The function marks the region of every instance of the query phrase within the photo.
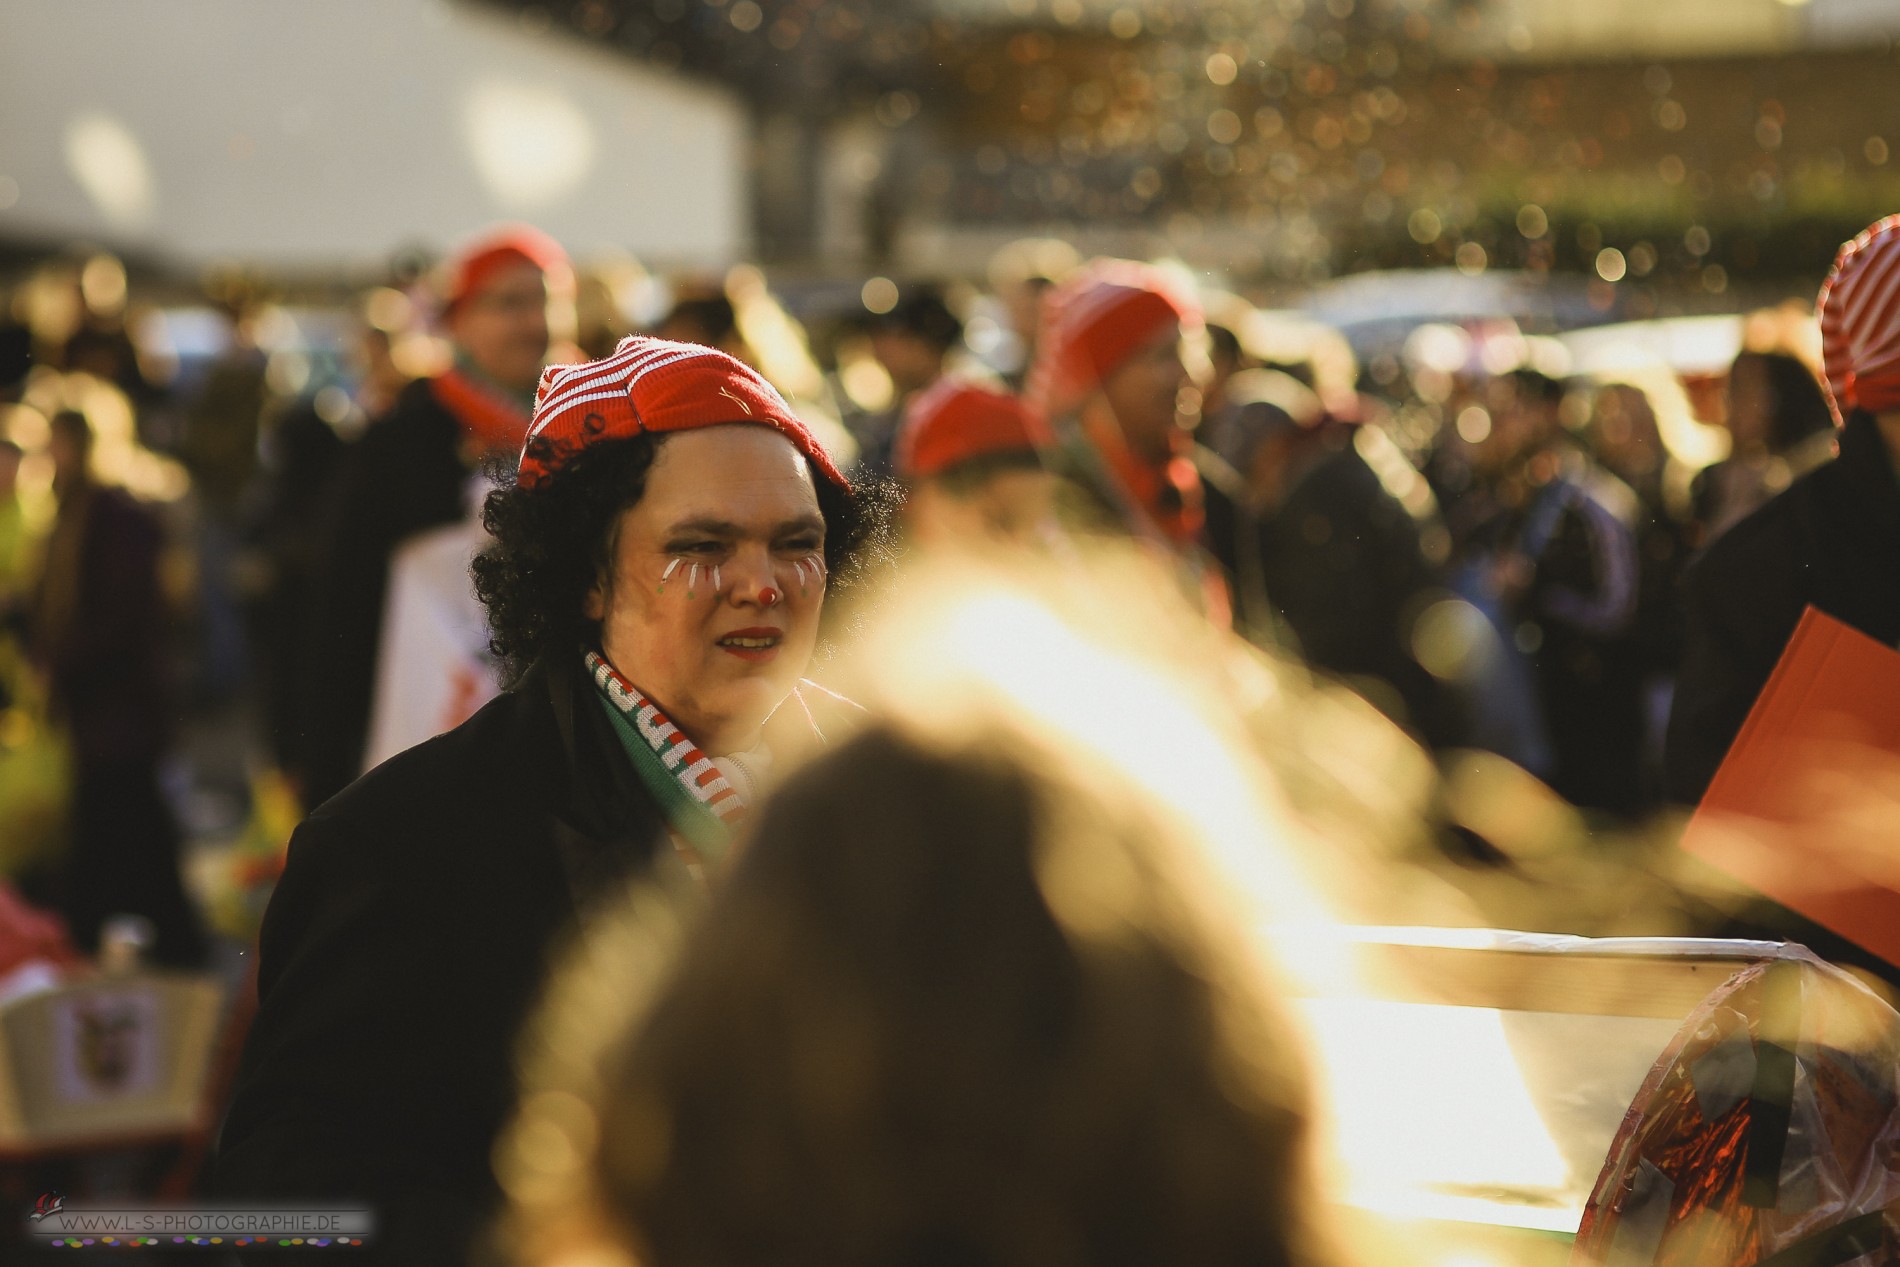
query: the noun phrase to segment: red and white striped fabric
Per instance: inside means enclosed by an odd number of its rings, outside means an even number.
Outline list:
[[[1879,414],[1900,409],[1900,215],[1885,217],[1843,247],[1816,303],[1822,334],[1824,383],[1838,422],[1856,408]]]
[[[775,389],[752,368],[716,348],[633,335],[621,341],[613,355],[598,361],[550,367],[543,372],[516,479],[524,487],[536,486],[587,445],[606,440],[734,423],[770,426],[788,438],[822,476],[843,488],[850,486],[816,438]]]
[[[612,704],[631,719],[641,738],[691,797],[711,811],[722,822],[732,827],[744,819],[748,806],[710,758],[659,710],[657,705],[595,652],[589,652],[584,660],[598,688],[604,692]]]
[[[1074,411],[1123,360],[1172,321],[1191,331],[1202,325],[1200,302],[1170,274],[1154,266],[1127,260],[1099,259],[1089,264],[1051,291],[1044,300],[1037,359],[1025,388],[1025,402],[1036,415],[1050,420]]]

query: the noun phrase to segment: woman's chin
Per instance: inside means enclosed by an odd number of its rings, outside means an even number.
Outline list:
[[[730,731],[756,729],[791,695],[797,684],[797,677],[783,671],[779,665],[769,666],[773,671],[764,671],[767,666],[756,668],[738,680],[731,682],[721,694],[721,714],[733,720]]]

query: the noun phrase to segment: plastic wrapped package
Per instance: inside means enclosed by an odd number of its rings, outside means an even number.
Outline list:
[[[1900,1260],[1900,1016],[1852,977],[1792,945],[1771,959],[1744,966],[1693,1011],[1641,1086],[1613,1140],[1573,1248],[1572,1267],[1871,1267]]]

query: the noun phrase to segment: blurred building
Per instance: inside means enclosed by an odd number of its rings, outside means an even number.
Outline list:
[[[1810,286],[1843,236],[1900,203],[1898,6],[1890,0],[857,0],[368,0],[260,9],[196,0],[130,13],[106,0],[1,0],[0,241],[94,236],[108,244],[299,265],[441,243],[501,215],[535,219],[584,255],[608,244],[658,264],[704,267],[751,255],[784,270],[976,273],[998,244],[1023,235],[1062,236],[1088,251],[1176,255],[1244,282],[1297,284],[1372,267],[1446,266],[1611,273],[1717,306],[1734,277]]]
[[[1244,278],[1297,282],[1378,265],[1598,270],[1659,282],[1720,305],[1730,277],[1743,273],[1811,284],[1842,237],[1900,202],[1900,98],[1892,94],[1900,8],[1886,0],[1604,0],[977,0],[590,0],[570,6],[496,0],[519,13],[570,22],[616,48],[729,83],[749,101],[760,148],[755,191],[760,248],[776,262],[937,272],[977,270],[995,244],[1026,233],[1065,236],[1090,251],[1171,252]]]
[[[498,218],[532,220],[582,254],[609,246],[667,265],[718,267],[749,253],[748,125],[734,90],[613,55],[583,35],[524,24],[495,9],[441,0],[327,0],[321,4],[255,6],[203,0],[127,6],[110,0],[0,1],[0,243],[56,247],[84,240],[157,261],[192,267],[226,259],[292,275],[355,268],[375,277],[393,253],[416,248],[436,253]]]

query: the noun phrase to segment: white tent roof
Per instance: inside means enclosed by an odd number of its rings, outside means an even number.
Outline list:
[[[613,246],[662,263],[715,266],[744,255],[748,239],[745,114],[732,94],[633,64],[565,35],[526,33],[512,18],[444,0],[324,0],[320,3],[266,4],[237,0],[0,0],[0,238],[95,241],[194,262],[228,258],[292,270],[371,264],[406,246],[446,247],[499,219],[529,219],[581,254]]]

